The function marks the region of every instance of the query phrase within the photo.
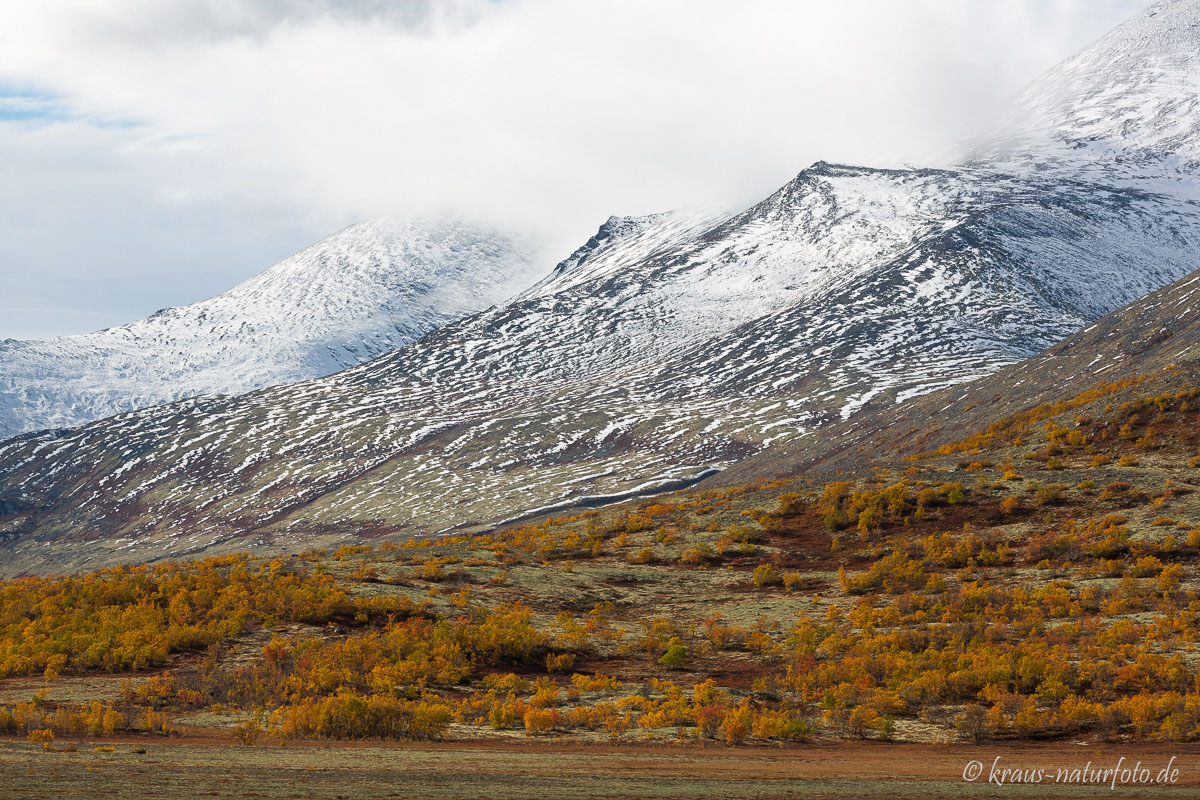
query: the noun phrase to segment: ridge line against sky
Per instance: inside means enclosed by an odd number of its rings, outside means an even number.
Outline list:
[[[816,159],[881,166],[935,163],[983,124],[1026,82],[1151,3],[1144,0],[1015,0],[1003,4],[948,0],[865,0],[817,5],[768,0],[569,3],[555,0],[334,2],[104,0],[87,6],[48,0],[39,3],[5,2],[0,30],[0,286],[0,337],[29,338],[95,330],[217,294],[353,221],[383,214],[450,210],[542,236],[552,257],[564,257],[610,215],[647,213],[690,204],[736,204],[762,197]]]

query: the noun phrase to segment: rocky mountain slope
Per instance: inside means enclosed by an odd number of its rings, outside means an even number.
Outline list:
[[[1140,138],[1054,152],[1052,170],[1041,167],[1034,151],[1012,146],[953,170],[882,170],[817,163],[757,205],[729,217],[671,214],[611,221],[548,277],[507,304],[447,325],[384,357],[325,379],[263,390],[238,398],[200,398],[99,422],[76,431],[25,436],[0,446],[0,511],[11,562],[40,570],[224,549],[296,549],[341,538],[484,527],[554,507],[603,502],[696,481],[770,446],[839,434],[838,421],[986,375],[1038,353],[1076,329],[1200,267],[1200,204],[1194,179],[1175,151],[1156,150]],[[1130,40],[1175,48],[1173,36],[1142,36],[1154,15],[1129,22],[1136,36],[1109,35],[1082,55],[1099,63]],[[1200,3],[1167,6],[1200,22]],[[1166,85],[1195,79],[1189,73],[1156,75]],[[1089,86],[1075,86],[1083,104],[1096,96]],[[1061,108],[1070,101],[1058,95],[1043,105]]]
[[[200,394],[239,394],[268,385],[322,376],[369,360],[409,342],[433,328],[506,300],[542,276],[534,247],[497,230],[458,221],[375,220],[354,225],[277,264],[256,277],[216,297],[184,307],[165,309],[143,320],[94,333],[43,340],[0,342],[0,438],[42,428],[75,426],[95,419]]]
[[[1063,404],[1054,416],[1066,416],[1093,392],[1102,401],[1118,388],[1141,395],[1175,391],[1200,383],[1200,270],[1102,318],[1036,356],[1017,363],[984,378],[917,397],[898,405],[871,402],[852,418],[770,447],[706,480],[701,486],[735,485],[804,472],[812,474],[860,468],[873,462],[895,460],[919,451],[930,451],[962,439],[965,435],[1037,408]]]

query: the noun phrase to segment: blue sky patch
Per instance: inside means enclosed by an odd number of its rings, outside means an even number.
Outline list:
[[[9,122],[44,123],[67,121],[82,121],[99,128],[130,128],[141,124],[137,120],[118,117],[88,116],[73,110],[62,97],[51,93],[34,90],[17,88],[0,84],[0,123]]]
[[[0,121],[52,121],[68,119],[71,115],[60,99],[55,95],[31,90],[0,86]]]

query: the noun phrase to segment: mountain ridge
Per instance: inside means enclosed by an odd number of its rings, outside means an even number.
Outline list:
[[[251,546],[288,549],[353,536],[483,527],[582,497],[636,495],[700,478],[771,445],[855,413],[870,400],[892,402],[989,373],[1049,346],[1085,323],[1088,313],[1179,274],[1200,241],[1198,210],[1140,197],[1133,213],[1125,190],[1112,195],[1071,184],[1040,187],[1010,177],[939,171],[923,174],[820,167],[748,210],[630,266],[616,249],[611,272],[602,271],[604,249],[592,253],[594,274],[581,285],[569,273],[557,292],[551,279],[511,303],[437,329],[385,357],[320,380],[262,390],[239,398],[204,398],[100,422],[58,438],[32,436],[0,447],[3,498],[19,510],[3,522],[15,553],[109,559],[111,548],[132,548],[142,557]],[[1176,214],[1194,231],[1172,264],[1144,259],[1109,278],[1111,246],[1097,251],[1098,231],[1119,234],[1132,256],[1140,246],[1136,233]],[[822,262],[794,254],[830,242],[849,244]],[[786,210],[795,224],[762,228],[760,219]],[[886,238],[862,235],[871,226],[893,228],[893,249],[881,248]],[[1007,198],[1006,203],[979,204],[979,194]],[[1049,274],[1059,282],[1030,291]]]

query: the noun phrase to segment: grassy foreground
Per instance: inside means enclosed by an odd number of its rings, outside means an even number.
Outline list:
[[[895,799],[1110,797],[1114,798],[1191,798],[1200,790],[1200,770],[1193,769],[1199,754],[1194,746],[1081,748],[1067,744],[982,747],[872,744],[810,745],[802,749],[755,749],[652,747],[569,747],[543,743],[531,747],[492,742],[485,746],[459,744],[351,747],[343,745],[231,748],[196,739],[158,743],[148,747],[117,741],[99,750],[45,753],[26,742],[0,746],[0,782],[13,796],[37,800],[70,797],[171,797],[180,800],[217,797],[302,798],[476,798],[494,800],[525,798],[646,798],[690,800],[697,797]],[[1050,778],[1038,785],[967,782],[962,779],[963,766],[972,758],[991,764],[995,758],[1029,769],[1113,765],[1122,757],[1158,768],[1175,756],[1184,766],[1176,783],[1166,786],[1057,784]]]

